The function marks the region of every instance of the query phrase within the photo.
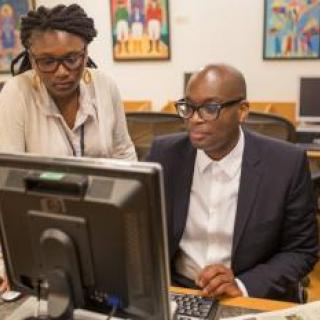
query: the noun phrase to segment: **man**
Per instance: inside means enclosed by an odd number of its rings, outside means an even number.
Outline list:
[[[297,282],[311,271],[317,259],[317,233],[311,180],[305,153],[293,145],[249,132],[240,126],[247,116],[246,85],[243,75],[236,69],[227,65],[218,64],[208,66],[191,77],[186,90],[186,98],[178,101],[176,105],[178,112],[185,120],[188,133],[158,138],[153,144],[148,159],[163,165],[166,196],[166,202],[170,256],[172,265],[173,280],[184,285],[189,278],[206,293],[215,296],[225,295],[231,297],[248,296],[298,301]]]

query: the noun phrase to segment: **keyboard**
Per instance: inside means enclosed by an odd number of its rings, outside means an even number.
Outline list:
[[[178,320],[197,320],[202,319],[209,320],[213,320],[215,316],[217,309],[218,303],[216,299],[208,297],[204,297],[196,295],[184,294],[170,293],[170,299],[176,302],[177,306],[176,316],[175,319]]]

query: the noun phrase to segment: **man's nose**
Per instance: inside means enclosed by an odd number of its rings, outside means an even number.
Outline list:
[[[193,114],[189,119],[190,122],[198,123],[199,122],[203,122],[203,120],[199,114],[198,110],[194,110]]]

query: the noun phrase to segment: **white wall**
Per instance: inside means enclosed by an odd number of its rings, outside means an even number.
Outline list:
[[[90,55],[98,63],[99,67],[113,76],[117,82],[124,99],[151,99],[154,103],[155,108],[160,108],[166,101],[182,97],[183,73],[187,71],[193,71],[210,62],[224,62],[232,64],[242,70],[247,78],[249,99],[254,100],[296,101],[298,96],[298,80],[301,75],[319,75],[320,68],[320,61],[264,61],[262,57],[263,35],[263,0],[170,0],[170,12],[172,56],[171,60],[166,62],[113,62],[112,57],[110,22],[109,1],[101,0],[38,0],[37,3],[51,6],[60,3],[68,4],[76,2],[83,6],[87,13],[94,18],[99,34],[98,38],[90,45]]]

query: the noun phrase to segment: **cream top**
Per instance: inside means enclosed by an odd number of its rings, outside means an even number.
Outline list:
[[[87,84],[80,80],[80,105],[76,117],[74,128],[69,128],[53,100],[48,93],[46,88],[42,83],[37,90],[31,85],[34,74],[33,70],[28,71],[9,80],[4,87],[0,95],[0,152],[25,152],[53,156],[81,156],[81,134],[83,138],[84,151],[82,156],[92,157],[115,158],[129,160],[136,160],[135,150],[127,130],[126,120],[119,92],[114,82],[98,70],[90,69],[92,77],[91,83]],[[83,135],[81,132],[83,127]]]

